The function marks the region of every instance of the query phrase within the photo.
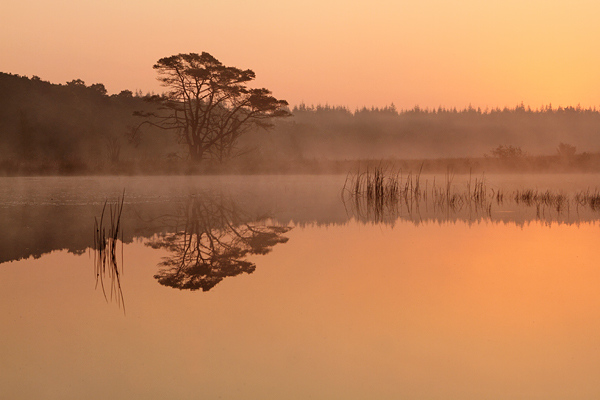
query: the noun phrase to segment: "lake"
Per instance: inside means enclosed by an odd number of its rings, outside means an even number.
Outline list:
[[[599,204],[575,199],[584,192],[594,199],[600,174],[559,175],[421,176],[419,184],[424,195],[415,201],[404,198],[374,208],[363,196],[343,191],[348,176],[104,177],[0,178],[0,397],[10,399],[483,399],[587,399],[600,397],[600,290]],[[110,214],[124,198],[114,253],[98,250],[94,229],[104,210],[101,233],[111,231]],[[462,196],[476,181],[486,186],[484,203]],[[435,187],[458,194],[456,203],[435,202]],[[515,200],[516,193],[533,193],[533,201]]]

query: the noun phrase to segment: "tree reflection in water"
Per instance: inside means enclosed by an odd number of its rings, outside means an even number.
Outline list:
[[[171,253],[159,265],[159,270],[155,277],[162,285],[183,289],[208,291],[225,278],[243,273],[252,273],[256,268],[255,264],[245,259],[247,255],[260,254],[268,254],[276,244],[288,242],[288,238],[281,236],[292,228],[288,227],[269,225],[267,216],[252,218],[240,210],[233,201],[224,199],[192,197],[186,203],[178,215],[161,217],[172,232],[162,234],[149,241],[148,246],[158,249],[165,249]]]

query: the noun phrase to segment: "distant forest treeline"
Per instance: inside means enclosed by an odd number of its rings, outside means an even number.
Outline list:
[[[529,158],[528,163],[542,166],[581,167],[586,170],[598,170],[600,146],[600,112],[594,108],[543,106],[535,110],[520,104],[513,108],[422,109],[417,106],[412,109],[399,111],[392,105],[382,108],[364,108],[353,111],[345,107],[300,105],[293,107],[291,117],[278,119],[271,130],[254,130],[240,139],[240,155],[226,165],[205,164],[201,167],[187,162],[185,149],[172,132],[147,127],[134,143],[130,132],[143,121],[133,115],[135,111],[155,111],[151,95],[126,90],[110,96],[102,83],[87,85],[82,80],[74,80],[65,84],[52,84],[34,76],[30,78],[12,74],[0,73],[0,175],[42,174],[119,173],[180,173],[209,172],[221,169],[233,172],[316,172],[317,166],[334,166],[343,171],[352,160],[370,160],[393,159],[398,160],[465,159],[480,160],[462,164],[480,165],[488,160],[525,165],[525,158]],[[503,149],[519,150],[511,153],[502,161]],[[567,148],[570,152],[559,154],[560,145]]]
[[[393,105],[383,108],[362,108],[353,112],[344,107],[297,105],[292,111],[294,117],[280,122],[273,137],[279,147],[289,149],[291,155],[301,155],[305,157],[354,158],[427,158],[482,157],[501,145],[519,147],[529,155],[555,155],[560,142],[576,146],[578,153],[600,151],[600,112],[594,108],[568,107],[554,108],[550,105],[534,110],[521,104],[513,108],[477,109],[470,107],[462,110],[441,108],[433,109],[422,109],[417,106],[411,110],[397,111]]]

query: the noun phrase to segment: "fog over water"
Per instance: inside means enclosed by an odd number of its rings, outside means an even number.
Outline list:
[[[198,398],[282,398],[446,398],[467,399],[520,397],[524,392],[540,398],[590,398],[600,394],[594,383],[600,366],[595,341],[599,332],[600,298],[597,293],[597,242],[600,212],[588,204],[576,204],[573,197],[582,191],[596,193],[597,174],[453,175],[450,186],[457,203],[435,203],[435,187],[447,188],[447,176],[422,174],[419,183],[430,194],[418,202],[385,203],[383,209],[361,197],[358,211],[343,193],[348,175],[2,178],[0,188],[1,237],[0,284],[0,354],[0,393],[10,398],[89,399],[155,397]],[[119,239],[115,259],[121,292],[111,292],[110,270],[102,273],[106,299],[95,275],[94,220],[100,217],[105,201],[114,206],[125,192]],[[463,196],[477,182],[484,182],[491,210]],[[562,202],[514,201],[515,192],[531,190],[539,194],[550,193]],[[503,204],[496,201],[499,190],[506,195]]]
[[[494,192],[502,191],[506,200],[501,204],[490,199],[490,210],[476,209],[466,204],[455,206],[452,210],[434,206],[431,191],[435,185],[442,188],[447,181],[446,175],[423,175],[419,178],[422,189],[429,192],[429,199],[410,209],[402,202],[385,209],[379,220],[375,220],[372,211],[364,209],[366,202],[356,209],[342,190],[348,177],[343,175],[293,175],[289,176],[137,177],[83,177],[3,178],[0,193],[0,212],[3,216],[2,234],[2,260],[7,261],[35,256],[55,250],[66,249],[76,253],[84,251],[91,246],[92,225],[95,217],[99,218],[105,201],[115,202],[125,193],[123,220],[124,237],[128,243],[136,237],[149,237],[167,228],[151,222],[163,215],[175,215],[191,198],[201,202],[220,200],[233,203],[249,217],[267,217],[283,225],[343,225],[352,220],[382,222],[393,225],[398,220],[408,220],[416,224],[443,223],[454,221],[526,224],[539,220],[549,223],[573,223],[598,221],[599,213],[583,205],[578,205],[572,200],[576,193],[584,191],[595,192],[599,187],[597,174],[495,175],[453,175],[451,182],[452,192],[463,193],[469,181],[484,180],[489,197]],[[558,211],[550,204],[537,209],[535,205],[518,204],[512,199],[516,190],[534,190],[541,194],[547,191],[570,196],[571,204]],[[403,178],[405,183],[409,178],[406,173]]]

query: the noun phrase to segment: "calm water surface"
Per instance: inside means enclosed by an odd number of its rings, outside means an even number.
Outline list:
[[[374,221],[344,204],[339,197],[345,176],[289,176],[285,177],[165,178],[60,178],[2,179],[0,194],[1,237],[0,294],[0,397],[10,399],[199,399],[507,399],[587,399],[600,397],[600,307],[599,226],[600,212],[573,206],[560,211],[495,203],[489,213],[463,209],[442,213],[422,206],[418,213],[400,209]],[[126,190],[122,221],[124,246],[119,241],[118,258],[125,311],[111,296],[107,276],[107,302],[94,277],[93,227],[106,199],[114,201]],[[556,190],[566,194],[600,184],[598,175],[538,176],[486,176],[489,188]],[[469,177],[455,177],[458,186]]]

